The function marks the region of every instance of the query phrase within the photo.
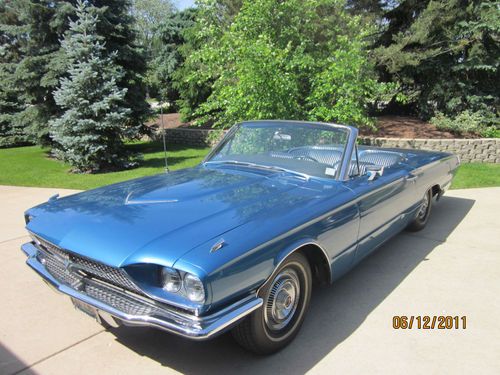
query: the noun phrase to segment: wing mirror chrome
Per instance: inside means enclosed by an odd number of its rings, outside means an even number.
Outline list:
[[[372,181],[376,179],[377,178],[382,176],[384,171],[384,167],[382,166],[377,166],[373,165],[375,166],[368,166],[367,165],[366,170],[368,177],[368,181]]]

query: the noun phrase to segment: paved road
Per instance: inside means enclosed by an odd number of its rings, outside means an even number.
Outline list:
[[[435,208],[428,227],[418,234],[402,233],[381,248],[333,286],[315,291],[310,312],[297,339],[285,350],[271,357],[256,357],[240,349],[228,334],[206,343],[191,342],[153,329],[122,328],[107,332],[87,317],[73,309],[68,299],[51,291],[37,276],[24,265],[24,256],[18,248],[27,238],[23,229],[23,209],[45,200],[54,193],[68,194],[73,192],[59,189],[0,187],[0,333],[0,374],[69,374],[104,374],[233,373],[276,373],[301,374],[306,372],[328,374],[336,372],[350,374],[380,373],[451,374],[468,373],[481,374],[500,373],[500,229],[498,222],[500,207],[500,188],[458,190],[449,192]],[[450,315],[467,316],[467,330],[393,330],[392,322],[393,315]]]

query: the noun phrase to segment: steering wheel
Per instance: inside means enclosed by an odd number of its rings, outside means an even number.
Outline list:
[[[313,157],[312,157],[308,155],[292,155],[294,159],[301,160],[306,160],[313,161],[319,163],[319,161]]]

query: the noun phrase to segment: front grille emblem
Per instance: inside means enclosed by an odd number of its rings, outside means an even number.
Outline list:
[[[72,270],[71,268],[73,263],[68,259],[65,259],[64,262],[64,267],[66,274],[70,274]]]

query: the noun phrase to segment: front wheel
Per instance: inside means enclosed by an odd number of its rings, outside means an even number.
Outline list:
[[[303,322],[310,301],[312,281],[311,271],[307,260],[301,253],[294,253],[286,259],[260,291],[259,295],[263,298],[264,302],[262,307],[254,312],[233,329],[233,336],[240,345],[249,350],[258,354],[269,354],[279,351],[291,342],[297,334]]]
[[[426,225],[430,215],[432,206],[432,189],[429,189],[426,193],[423,198],[419,209],[413,221],[409,225],[406,229],[413,232],[422,230]]]

